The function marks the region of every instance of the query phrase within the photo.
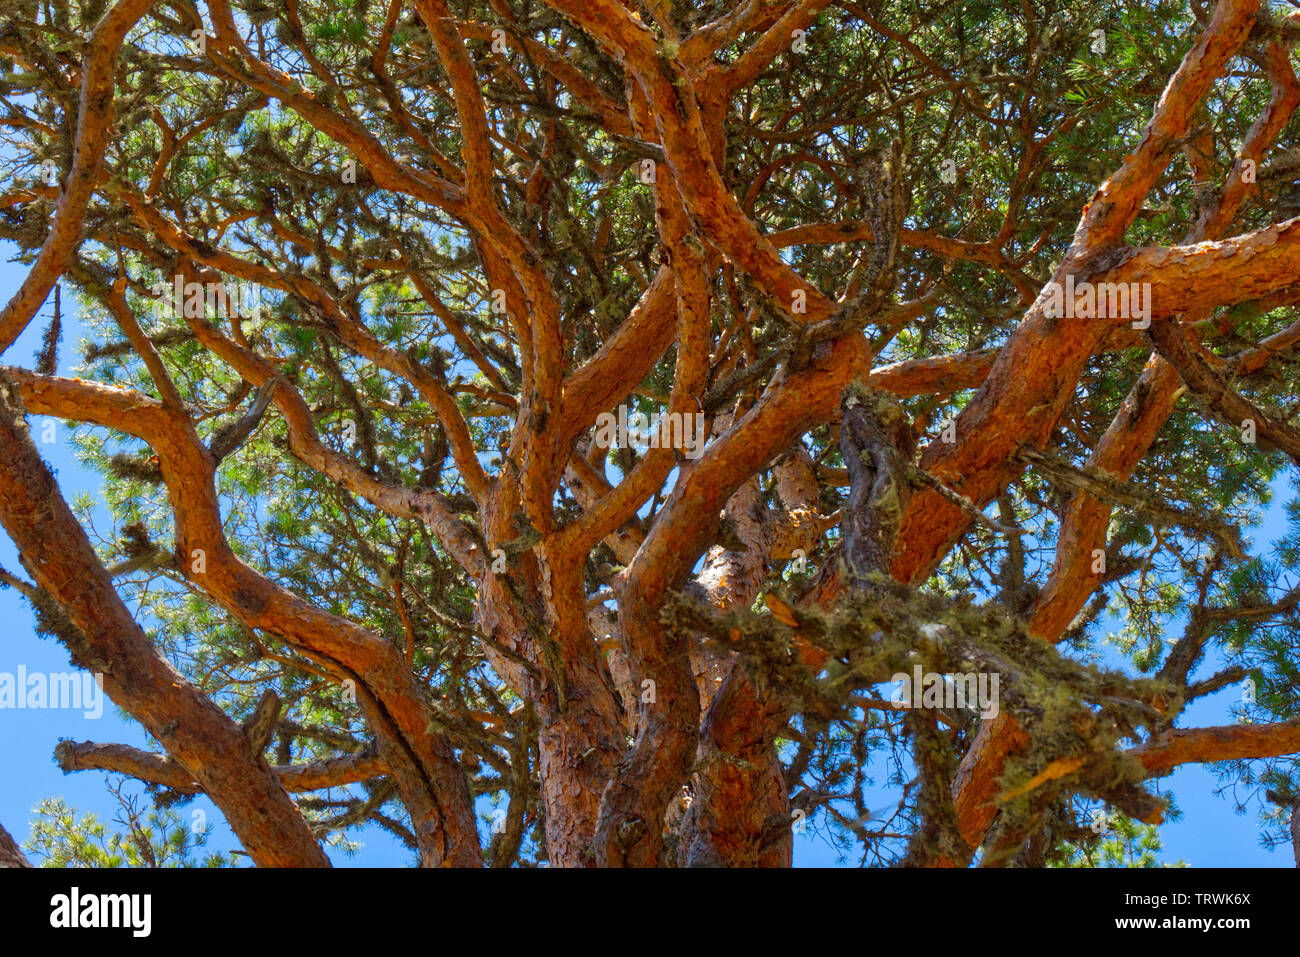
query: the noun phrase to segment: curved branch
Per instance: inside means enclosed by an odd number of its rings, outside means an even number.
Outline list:
[[[100,675],[109,697],[139,720],[208,792],[254,860],[262,866],[329,866],[329,862],[306,823],[262,758],[250,753],[245,733],[208,698],[174,669],[132,617],[30,438],[13,385],[0,379],[0,518],[41,591],[33,606],[68,649],[75,664]]]
[[[1300,753],[1300,718],[1287,721],[1261,725],[1248,724],[1172,730],[1156,739],[1129,751],[1130,755],[1138,759],[1152,776],[1164,775],[1180,764],[1265,758]]]
[[[56,761],[64,773],[85,770],[99,770],[123,774],[185,794],[201,793],[205,788],[178,762],[169,756],[121,744],[62,741],[55,750]],[[275,765],[272,769],[286,790],[292,793],[320,790],[352,784],[386,775],[389,771],[382,758],[371,753],[322,759],[302,764]]]
[[[1296,464],[1300,466],[1300,432],[1266,413],[1231,388],[1209,364],[1201,351],[1195,348],[1179,324],[1167,319],[1152,324],[1150,335],[1161,355],[1177,372],[1189,389],[1206,399],[1211,408],[1233,429],[1241,428],[1248,422],[1253,422],[1257,438],[1262,446],[1282,451],[1289,455]]]
[[[86,208],[99,180],[113,118],[114,82],[118,54],[127,33],[152,5],[153,0],[119,0],[100,20],[86,44],[87,55],[83,68],[77,133],[71,168],[55,211],[53,223],[37,257],[19,289],[0,313],[0,354],[8,349],[27,326],[66,267],[74,249],[80,241]]]

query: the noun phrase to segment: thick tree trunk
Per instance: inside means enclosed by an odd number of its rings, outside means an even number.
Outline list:
[[[703,677],[696,665],[704,712],[691,807],[682,824],[679,860],[687,866],[737,866],[790,867],[793,847],[788,787],[773,740],[789,716],[785,707],[760,695],[751,682],[745,664],[730,657],[719,662],[716,653],[698,658],[712,667]],[[800,443],[774,469],[780,509],[764,512],[756,479],[745,483],[727,502],[727,522],[740,550],[713,548],[696,580],[710,602],[719,610],[748,606],[757,596],[767,571],[766,560],[789,559],[796,550],[810,551],[829,521],[817,514],[818,488],[811,458]]]
[[[789,715],[784,707],[756,693],[741,664],[732,670],[718,695],[725,700],[709,711],[702,729],[698,760],[703,769],[694,776],[694,797],[683,828],[682,864],[693,867],[789,867],[792,862],[793,841],[788,789],[773,741]]]
[[[0,825],[0,868],[28,868],[32,866],[23,853],[18,845],[4,827]]]

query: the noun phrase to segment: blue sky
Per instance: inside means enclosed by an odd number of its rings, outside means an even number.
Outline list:
[[[118,812],[116,801],[104,790],[104,775],[94,771],[64,775],[53,761],[53,750],[60,739],[90,740],[152,747],[145,733],[109,704],[99,720],[89,720],[79,710],[0,710],[0,822],[21,842],[27,841],[32,809],[42,798],[60,796],[80,811],[96,811],[106,823]],[[1177,795],[1183,818],[1161,827],[1164,861],[1182,860],[1193,866],[1294,867],[1289,847],[1269,851],[1260,847],[1255,807],[1236,814],[1230,794],[1217,798],[1213,793],[1219,783],[1205,768],[1184,767],[1160,784]],[[38,637],[33,630],[31,610],[21,596],[8,588],[0,592],[0,619],[9,625],[0,632],[0,672],[14,674],[21,665],[30,673],[71,671],[66,652],[54,641]],[[66,430],[60,421],[54,442],[41,446],[47,462],[54,468],[65,497],[70,501],[83,492],[94,495],[103,479],[78,465]],[[412,854],[383,832],[372,828],[351,835],[365,845],[351,858],[339,851],[330,852],[336,865],[389,866],[411,864]],[[1238,697],[1237,689],[1230,688],[1195,704],[1179,723],[1184,726],[1231,723],[1229,707]],[[835,850],[812,830],[796,840],[796,866],[834,866]],[[64,341],[60,351],[60,372],[68,374],[81,353],[76,343],[82,334],[66,296]],[[34,324],[5,356],[2,363],[30,367],[44,324],[43,318]],[[1282,535],[1281,507],[1287,491],[1279,482],[1274,507],[1253,536],[1258,547]],[[223,850],[235,845],[217,810],[202,797],[183,809],[184,816],[199,808],[219,827],[208,847]],[[0,302],[7,302],[25,275],[25,266],[0,261]],[[11,542],[0,532],[0,564],[14,572],[21,571]],[[13,250],[0,245],[0,256],[8,259]]]

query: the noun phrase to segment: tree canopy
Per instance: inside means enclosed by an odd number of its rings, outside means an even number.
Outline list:
[[[116,772],[146,783],[156,810],[129,809],[130,838],[88,844],[61,803],[41,831],[45,854],[130,863],[192,854],[169,808],[206,793],[258,866],[317,866],[357,826],[381,825],[427,866],[785,866],[796,834],[821,830],[856,863],[925,866],[1085,864],[1150,856],[1169,801],[1158,780],[1183,763],[1209,763],[1260,802],[1268,841],[1284,841],[1299,801],[1299,504],[1275,543],[1258,531],[1300,461],[1300,284],[1297,14],[1274,2],[983,0],[488,0],[12,0],[0,15],[0,232],[29,269],[0,317],[0,518],[24,564],[0,577],[29,598],[36,620],[158,744],[155,752],[108,741],[58,743],[63,769]],[[99,502],[64,500],[28,415],[68,421],[81,459],[104,477]],[[1198,728],[1184,713],[1198,698],[1241,690],[1237,724]],[[32,361],[9,347],[33,323],[49,323]],[[79,345],[61,341],[69,307],[91,332]]]

